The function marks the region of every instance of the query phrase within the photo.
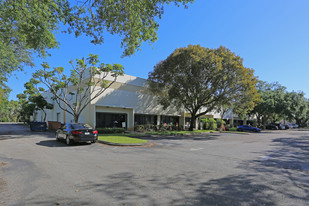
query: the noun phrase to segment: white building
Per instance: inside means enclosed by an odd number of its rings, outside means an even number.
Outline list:
[[[104,127],[123,127],[129,130],[134,130],[134,125],[150,124],[159,125],[170,124],[184,126],[189,122],[190,114],[179,110],[174,107],[169,107],[168,109],[164,110],[162,106],[158,104],[156,97],[151,94],[147,89],[147,80],[145,79],[127,75],[119,76],[114,84],[103,93],[103,94],[93,101],[84,109],[79,118],[79,122],[87,123],[97,128]],[[63,123],[73,122],[73,116],[70,114],[61,110],[55,101],[51,98],[53,94],[46,92],[43,95],[49,103],[52,103],[55,107],[51,110],[46,110],[47,114],[46,121],[55,121]],[[207,117],[220,118],[219,113],[211,113],[206,115]],[[43,118],[42,115],[39,111],[35,119],[40,122]],[[112,80],[112,77],[109,77],[105,80]]]

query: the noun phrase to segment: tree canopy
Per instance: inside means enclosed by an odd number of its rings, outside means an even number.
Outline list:
[[[49,63],[43,63],[42,65],[43,69],[36,71],[33,75],[35,79],[46,86],[53,95],[53,99],[63,111],[67,112],[74,117],[74,122],[78,122],[79,117],[81,113],[91,101],[97,98],[102,94],[116,81],[117,77],[124,74],[124,69],[122,65],[118,64],[108,64],[100,63],[97,55],[90,54],[87,59],[76,59],[76,62],[70,61],[72,67],[70,76],[65,75],[63,67],[50,68]]]
[[[242,102],[244,105],[242,111],[252,110],[257,100],[258,102],[258,95],[255,86],[257,80],[252,69],[244,67],[242,58],[237,55],[226,48],[221,46],[217,49],[204,48],[198,45],[190,45],[187,47],[177,49],[165,60],[160,62],[154,67],[154,71],[149,73],[149,89],[158,96],[159,102],[164,106],[174,105],[187,111],[191,114],[191,130],[194,127],[196,118],[212,111],[219,106]]]
[[[288,92],[286,93],[284,98],[285,100],[284,111],[287,119],[291,121],[293,121],[295,120],[298,125],[304,125],[309,119],[309,102],[307,98],[305,96],[304,92],[299,92],[291,91],[293,92]]]
[[[99,44],[103,43],[106,32],[119,35],[122,39],[121,44],[124,49],[123,56],[128,56],[134,53],[141,45],[145,41],[153,42],[157,40],[157,31],[159,27],[157,20],[164,12],[164,4],[174,3],[178,6],[182,4],[185,5],[195,0],[145,0],[141,1],[137,0],[84,0],[80,1],[60,0],[4,0],[0,2],[0,83],[4,84],[9,74],[15,70],[21,69],[26,65],[33,66],[33,55],[46,56],[48,49],[59,47],[59,43],[54,35],[56,31],[61,31],[70,33],[74,33],[76,37],[83,35],[88,36],[92,38],[91,42],[95,44]]]
[[[262,124],[265,130],[266,124],[269,120],[274,121],[276,121],[282,118],[285,114],[285,106],[284,101],[286,89],[285,87],[276,82],[272,83],[268,83],[263,81],[259,81],[257,85],[259,96],[260,94],[260,101],[254,108],[253,113],[257,116],[258,124]]]
[[[24,122],[29,122],[30,120],[30,116],[32,116],[36,110],[41,110],[44,114],[44,118],[40,121],[45,121],[46,117],[46,109],[53,109],[53,104],[50,103],[46,101],[46,99],[42,96],[42,92],[46,91],[45,90],[44,88],[40,87],[38,87],[39,81],[33,78],[29,80],[31,81],[25,83],[24,85],[25,89],[23,93],[16,96],[18,97],[21,107],[21,109],[20,114]]]

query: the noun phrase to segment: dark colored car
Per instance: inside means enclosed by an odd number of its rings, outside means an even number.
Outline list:
[[[279,130],[277,129],[281,130],[285,130],[286,129],[285,125],[278,123],[270,123],[272,124],[268,124],[266,127],[266,129],[272,129]]]
[[[242,131],[240,132],[245,131],[260,132],[261,130],[259,128],[253,127],[249,125],[242,125],[237,127],[237,131]]]
[[[279,129],[277,125],[272,123],[267,125],[266,124],[266,129],[273,130],[278,130]]]
[[[67,145],[73,144],[75,142],[90,142],[94,143],[97,141],[98,137],[98,131],[92,128],[90,125],[81,123],[67,123],[63,125],[56,132],[56,141],[65,140]]]

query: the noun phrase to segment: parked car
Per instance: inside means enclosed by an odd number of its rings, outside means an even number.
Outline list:
[[[279,130],[285,130],[286,128],[284,124],[279,123],[275,123],[275,125],[277,125]]]
[[[299,127],[298,124],[293,124],[293,128],[298,128]]]
[[[75,142],[89,142],[94,143],[97,141],[98,137],[98,131],[92,128],[90,125],[81,123],[67,123],[63,125],[56,132],[56,141],[65,140],[66,144],[69,145],[74,143]]]
[[[285,125],[286,129],[290,129],[294,128],[293,124],[289,123],[288,123]]]
[[[286,129],[285,125],[284,125],[280,123],[271,123],[272,124],[268,124],[266,127],[266,129],[274,129],[279,130],[277,129],[281,130],[285,130]]]
[[[279,129],[277,125],[273,123],[266,125],[266,129],[273,130],[278,130]]]
[[[237,127],[237,131],[242,131],[240,132],[245,131],[260,132],[261,130],[259,128],[253,127],[249,125],[242,125]]]

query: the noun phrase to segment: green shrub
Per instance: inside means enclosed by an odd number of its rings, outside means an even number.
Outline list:
[[[203,129],[206,130],[216,130],[217,128],[217,121],[215,119],[211,118],[203,118],[205,119],[201,119],[201,121],[203,125]]]
[[[135,125],[134,127],[134,131],[136,131],[140,132],[145,131],[145,129],[144,125]]]
[[[237,131],[237,128],[236,127],[232,127],[227,130],[231,131]]]
[[[206,130],[209,126],[209,119],[207,118],[203,118],[205,119],[201,119],[202,125],[202,129]]]
[[[111,134],[120,133],[124,133],[125,131],[125,129],[123,128],[97,128],[98,133],[101,134]]]
[[[224,126],[226,123],[223,119],[222,121],[222,125],[221,123],[221,119],[219,118],[217,119],[216,120],[218,129],[219,128],[221,128],[223,123]]]
[[[216,130],[217,128],[217,123],[215,119],[211,118],[209,118],[209,128],[208,126],[207,130]]]

